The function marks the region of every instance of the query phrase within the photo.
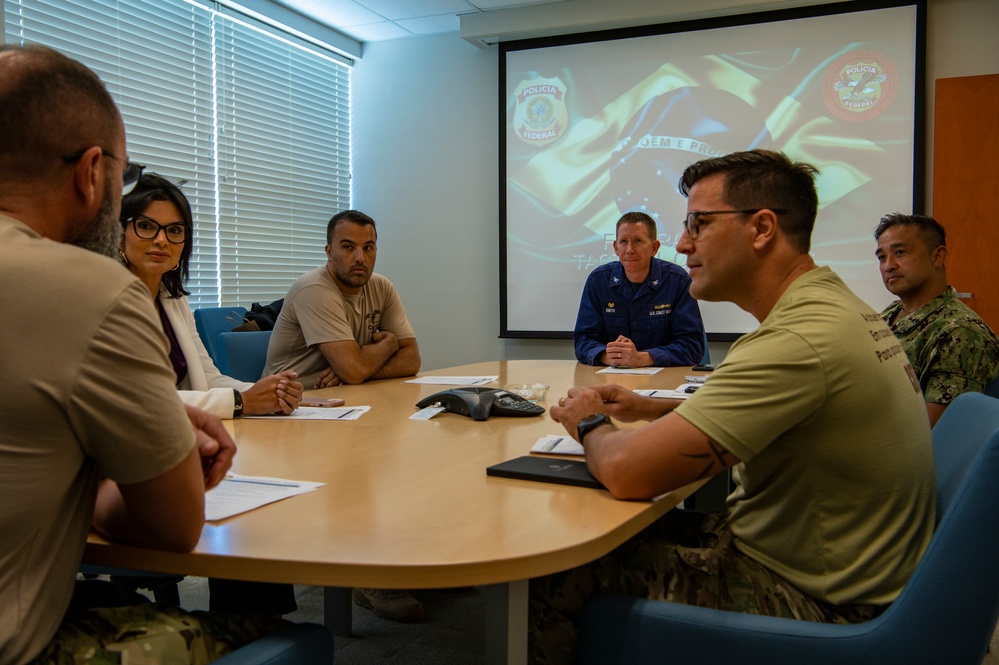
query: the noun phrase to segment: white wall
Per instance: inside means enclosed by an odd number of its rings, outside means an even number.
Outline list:
[[[499,340],[498,241],[498,117],[497,48],[479,49],[455,33],[367,44],[352,76],[353,170],[353,200],[355,207],[373,216],[380,226],[377,271],[390,278],[399,289],[418,338],[426,370],[490,359],[573,358],[570,340]],[[994,41],[999,25],[999,0],[929,0],[927,47],[928,145],[932,151],[932,113],[935,78],[999,73],[999,52]],[[712,360],[721,360],[728,345],[711,343]]]
[[[454,33],[368,44],[352,75],[353,175],[352,205],[370,214],[379,225],[379,254],[375,270],[394,281],[416,331],[425,370],[497,358],[573,358],[571,343],[563,340],[499,340],[497,49],[477,49]]]

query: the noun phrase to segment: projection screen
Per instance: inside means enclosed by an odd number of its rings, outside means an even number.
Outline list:
[[[616,222],[623,212],[642,209],[656,219],[661,247],[658,257],[684,265],[684,256],[674,251],[687,204],[675,189],[682,170],[696,160],[751,148],[777,149],[817,167],[820,205],[811,251],[818,264],[831,266],[866,302],[879,309],[891,299],[880,280],[874,255],[873,228],[884,213],[922,211],[924,174],[922,129],[924,4],[856,2],[601,33],[507,43],[500,46],[500,256],[501,337],[570,338],[584,282],[592,268],[616,259],[612,246]],[[756,327],[756,321],[732,304],[701,302],[705,325],[711,339],[728,340]]]

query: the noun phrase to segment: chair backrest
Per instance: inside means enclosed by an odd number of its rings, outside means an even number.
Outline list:
[[[984,394],[994,398],[999,398],[999,378],[997,378],[985,386],[984,390]]]
[[[220,333],[229,332],[233,328],[242,324],[247,309],[241,307],[208,307],[196,309],[193,313],[198,333],[210,356],[217,366],[219,361],[217,346],[217,340]]]
[[[999,559],[999,401],[978,393],[964,393],[952,402],[934,428],[933,441],[936,469],[938,527],[917,568],[902,593],[880,619],[893,624],[899,639],[909,641],[912,647],[920,650],[918,662],[979,663],[988,646],[999,614],[999,576],[996,572],[996,563]],[[919,635],[939,638],[920,639]]]
[[[267,352],[271,331],[255,331],[251,332],[222,332],[217,339],[219,356],[216,362],[219,371],[223,374],[242,381],[255,382],[260,379],[265,365]]]

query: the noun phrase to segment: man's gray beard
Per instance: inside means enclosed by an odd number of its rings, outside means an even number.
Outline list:
[[[82,235],[72,241],[73,244],[88,250],[116,259],[121,246],[121,226],[117,216],[112,208],[110,192],[107,193],[96,216]]]

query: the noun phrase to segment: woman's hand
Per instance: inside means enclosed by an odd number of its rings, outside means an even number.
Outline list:
[[[241,392],[244,408],[244,414],[255,415],[276,413],[291,414],[298,406],[303,394],[303,385],[296,381],[297,373],[290,371],[286,371],[262,378],[249,389]]]

